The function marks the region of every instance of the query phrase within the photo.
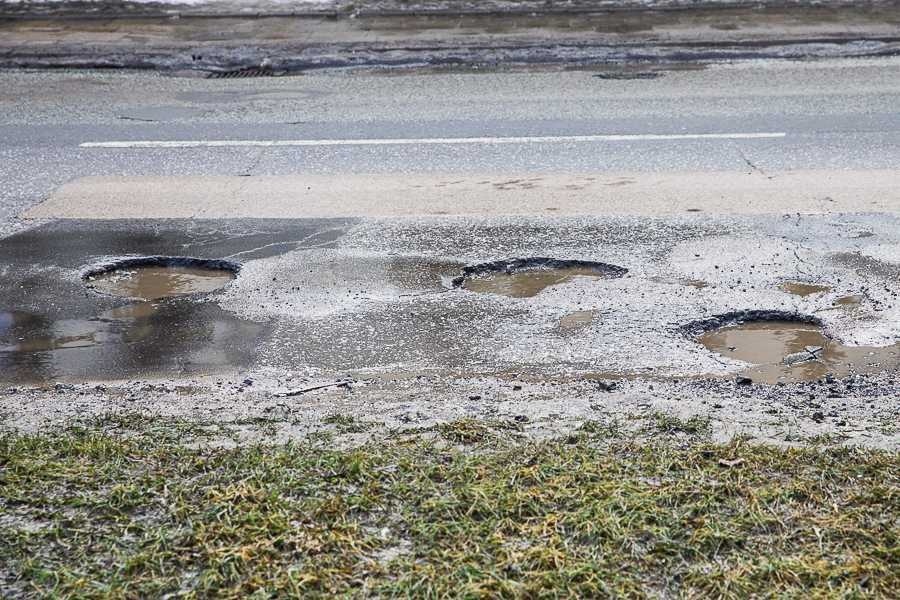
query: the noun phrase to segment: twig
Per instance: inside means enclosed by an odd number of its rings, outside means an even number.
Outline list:
[[[350,388],[351,381],[342,381],[344,382],[339,382],[319,385],[280,393],[275,395],[279,397],[290,397],[304,394],[308,392],[331,387],[339,387]]]

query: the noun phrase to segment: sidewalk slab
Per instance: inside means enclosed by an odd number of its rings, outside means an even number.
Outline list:
[[[716,214],[778,214],[860,212],[900,212],[900,170],[832,171],[809,170],[778,173],[716,172],[559,174],[409,175],[298,175],[249,177],[227,176],[199,176],[83,177],[62,186],[45,201],[22,214],[25,219],[132,219],[207,218],[211,219],[369,217],[439,215],[669,215],[696,212]]]

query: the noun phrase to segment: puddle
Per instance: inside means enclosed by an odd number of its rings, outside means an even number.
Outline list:
[[[560,318],[559,327],[560,331],[567,333],[578,331],[588,327],[593,321],[596,315],[596,311],[590,310],[576,311],[565,315]]]
[[[832,288],[829,286],[793,281],[789,281],[779,285],[779,289],[793,295],[804,297],[811,295],[830,291]]]
[[[496,274],[477,276],[466,280],[462,287],[473,292],[498,294],[518,298],[524,298],[533,297],[545,289],[552,286],[566,283],[578,277],[603,277],[592,269],[572,268],[562,269],[533,270],[508,274]]]
[[[0,382],[5,384],[129,380],[154,377],[191,377],[243,371],[258,363],[260,348],[272,338],[274,323],[252,321],[219,307],[206,292],[234,280],[240,265],[229,261],[190,259],[182,256],[239,256],[246,260],[278,255],[294,248],[299,240],[313,240],[324,245],[343,235],[344,220],[328,220],[302,223],[251,219],[230,221],[181,220],[97,221],[64,220],[49,223],[0,239],[0,259],[3,283],[0,287]],[[145,267],[188,267],[187,273],[167,268],[162,282],[154,281],[154,272]],[[95,264],[99,255],[133,257],[109,264]],[[83,266],[94,264],[96,268],[86,271]],[[175,282],[167,275],[178,272]]]
[[[741,374],[750,377],[754,382],[772,384],[782,381],[787,382],[818,380],[828,374],[841,377],[854,373],[871,373],[898,368],[900,364],[900,345],[884,347],[845,346],[825,336],[817,324],[783,320],[750,321],[708,331],[699,336],[698,341],[707,348],[727,357],[755,364]]]
[[[205,261],[194,259],[151,257],[146,259],[129,259],[116,264],[92,271],[85,275],[84,279],[90,288],[109,295],[135,299],[150,300],[213,292],[225,286],[234,279],[237,267],[218,261]]]
[[[517,298],[526,298],[533,297],[549,287],[566,283],[580,277],[603,278],[621,277],[628,271],[623,268],[598,262],[535,258],[531,259],[514,259],[466,267],[463,271],[463,275],[454,280],[454,285],[478,293],[488,293]]]
[[[862,302],[863,296],[861,295],[849,295],[835,299],[833,304],[836,306],[849,307],[853,307],[857,306]]]
[[[704,289],[710,285],[705,281],[697,279],[672,277],[660,277],[651,277],[651,281],[658,283],[692,287],[696,289]]]
[[[141,302],[105,311],[93,318],[56,318],[46,315],[18,311],[0,312],[0,380],[20,382],[39,382],[62,378],[109,380],[163,374],[169,376],[192,373],[202,373],[248,363],[266,330],[266,326],[241,320],[213,305],[190,302],[167,301],[159,303]]]

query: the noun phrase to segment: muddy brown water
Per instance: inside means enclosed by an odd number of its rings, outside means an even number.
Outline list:
[[[860,295],[848,295],[850,296],[845,296],[835,299],[834,304],[835,306],[850,307],[854,307],[859,305],[862,301],[863,297]]]
[[[790,294],[803,297],[819,293],[829,292],[832,288],[830,286],[801,282],[791,281],[782,283],[779,288]]]
[[[594,319],[597,311],[589,310],[582,310],[569,313],[561,317],[559,323],[559,330],[566,333],[574,332],[590,326]]]
[[[517,298],[526,298],[533,297],[549,287],[566,283],[580,277],[602,278],[603,274],[594,269],[581,267],[571,267],[555,269],[537,269],[525,270],[511,273],[497,272],[473,276],[462,283],[462,287],[472,292],[497,294]]]
[[[788,382],[817,380],[828,374],[840,377],[853,373],[872,373],[885,370],[896,370],[900,365],[900,345],[881,347],[857,346],[846,346],[825,336],[818,325],[786,321],[759,321],[725,327],[702,334],[698,339],[704,346],[726,357],[755,364],[741,373],[757,382],[771,384],[781,381]],[[799,360],[805,356],[815,356],[815,360]]]
[[[661,277],[652,277],[651,281],[658,283],[691,287],[698,289],[703,289],[709,286],[707,282],[702,280],[689,278],[671,277]]]
[[[180,266],[139,266],[110,271],[87,277],[88,285],[97,291],[116,296],[149,300],[154,300],[199,293],[208,293],[223,287],[236,277],[230,270]]]

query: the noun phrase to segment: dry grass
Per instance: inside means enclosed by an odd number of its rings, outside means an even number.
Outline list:
[[[564,440],[542,442],[512,441],[491,424],[466,421],[441,426],[438,439],[378,442],[353,450],[335,450],[323,444],[210,448],[188,447],[181,439],[184,433],[204,430],[181,424],[177,435],[160,435],[160,423],[132,423],[129,435],[115,435],[92,428],[30,436],[6,433],[0,440],[0,575],[7,595],[78,597],[156,597],[171,593],[185,597],[358,596],[477,597],[589,596],[782,597],[890,597],[900,588],[900,462],[896,453],[842,448],[783,449],[745,444],[713,445],[699,438],[641,442],[619,438],[612,428],[592,425]],[[659,430],[702,429],[702,422],[683,426],[666,422]]]

